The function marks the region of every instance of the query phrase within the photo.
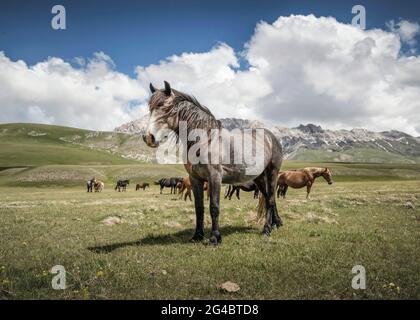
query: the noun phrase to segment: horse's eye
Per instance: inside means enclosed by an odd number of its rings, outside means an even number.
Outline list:
[[[164,104],[165,103],[161,102],[157,104],[158,107],[162,107]]]

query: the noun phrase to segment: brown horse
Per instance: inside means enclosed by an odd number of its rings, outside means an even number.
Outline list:
[[[145,189],[150,187],[149,183],[138,183],[137,185],[136,183],[136,188],[135,190],[137,191],[141,189],[145,190]]]
[[[95,180],[94,184],[94,188],[95,192],[102,192],[102,189],[103,191],[105,185],[103,184],[105,183],[99,180]]]
[[[187,176],[183,178],[183,181],[178,183],[177,188],[179,189],[178,193],[180,194],[179,198],[182,198],[183,196],[184,191],[186,191],[184,198],[184,201],[186,201],[188,196],[191,202],[192,200],[191,195],[192,187],[189,176]],[[209,198],[209,193],[208,184],[209,183],[205,182],[203,188],[204,191],[207,191],[207,201]]]
[[[280,195],[285,198],[287,190],[289,186],[293,188],[302,188],[306,186],[307,190],[307,194],[306,198],[308,198],[313,184],[316,178],[322,176],[328,183],[330,186],[333,182],[332,179],[332,175],[331,171],[327,168],[317,168],[311,167],[298,170],[294,170],[279,172],[277,197],[280,197]]]
[[[149,102],[150,119],[143,139],[148,146],[155,148],[169,140],[170,134],[174,134],[188,155],[188,159],[184,159],[184,165],[189,175],[194,195],[196,218],[196,229],[192,241],[202,241],[204,237],[204,212],[203,189],[205,180],[209,183],[210,201],[210,212],[212,224],[210,243],[215,244],[220,243],[222,239],[219,227],[219,216],[220,194],[222,183],[237,184],[254,181],[257,185],[262,195],[260,199],[258,210],[259,216],[264,215],[265,219],[263,234],[269,236],[272,228],[281,226],[282,222],[277,210],[275,193],[277,185],[278,174],[282,163],[282,148],[279,142],[272,132],[266,129],[257,129],[248,134],[243,129],[233,133],[222,128],[221,122],[217,120],[208,108],[198,102],[194,97],[171,88],[170,84],[165,81],[165,88],[159,90],[150,84],[152,95]],[[238,156],[242,153],[234,142],[246,137],[249,141],[240,145],[245,152],[246,157]],[[199,141],[188,138],[200,132]],[[220,161],[220,157],[226,159],[227,155],[228,161]],[[236,155],[242,160],[236,162]],[[211,148],[212,143],[219,147]],[[207,159],[212,159],[211,163]]]

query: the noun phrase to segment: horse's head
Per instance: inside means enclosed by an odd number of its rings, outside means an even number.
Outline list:
[[[178,122],[178,118],[177,114],[174,110],[175,104],[174,100],[175,96],[168,82],[164,81],[165,86],[164,89],[157,89],[150,83],[150,88],[152,95],[148,104],[149,106],[150,116],[146,132],[143,139],[149,147],[158,147],[160,143],[168,137],[169,133],[177,130]]]
[[[323,178],[327,181],[329,185],[333,184],[332,175],[331,171],[327,168],[325,168],[322,174]]]

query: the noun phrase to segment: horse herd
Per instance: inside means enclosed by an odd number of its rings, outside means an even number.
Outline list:
[[[307,193],[306,197],[308,198],[314,183],[317,178],[322,176],[330,185],[333,183],[331,170],[327,168],[308,167],[302,169],[283,171],[279,173],[277,183],[277,197],[285,198],[287,191],[289,187],[297,189],[306,187]],[[160,187],[160,194],[163,193],[164,188],[170,188],[170,194],[179,194],[179,198],[184,198],[184,202],[188,199],[192,202],[192,186],[189,176],[183,177],[174,177],[162,178],[154,183]],[[224,198],[231,200],[233,195],[240,201],[240,191],[249,192],[253,192],[253,198],[258,199],[260,194],[260,190],[255,182],[251,181],[250,182],[239,184],[232,184],[228,185],[225,191]],[[93,178],[87,181],[87,192],[101,192],[105,185],[103,181]],[[123,192],[127,191],[127,187],[130,183],[129,179],[118,180],[114,189],[116,191]],[[135,191],[142,189],[150,188],[150,184],[145,182],[136,183]],[[207,199],[209,198],[208,185],[206,181],[202,190],[207,191]]]

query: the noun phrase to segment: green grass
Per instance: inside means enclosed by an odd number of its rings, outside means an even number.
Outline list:
[[[263,238],[260,234],[262,226],[255,222],[255,203],[250,194],[243,193],[241,200],[222,200],[220,220],[223,242],[219,247],[187,243],[194,230],[195,219],[193,203],[177,200],[167,192],[161,196],[156,185],[144,192],[135,192],[132,185],[127,193],[114,192],[108,184],[103,193],[86,194],[84,187],[0,187],[0,297],[8,299],[52,299],[124,299],[128,298],[143,299],[293,299],[420,299],[420,252],[417,247],[420,242],[420,181],[376,181],[372,177],[370,181],[338,182],[331,186],[319,181],[313,188],[311,200],[305,201],[305,190],[290,190],[286,200],[279,200],[278,204],[285,226],[273,232],[271,238]],[[51,290],[52,275],[47,272],[57,263],[66,267],[68,289],[61,291]],[[362,292],[351,289],[352,266],[362,264],[367,270],[367,289]],[[238,293],[222,293],[218,287],[225,281],[233,281],[242,288]],[[103,225],[102,220],[111,216],[119,217],[122,223],[111,226]],[[108,166],[103,169],[110,175],[116,175],[124,168]],[[206,235],[209,235],[210,218],[206,208]],[[409,200],[416,209],[408,209],[404,205]],[[162,166],[155,166],[155,170],[169,170]]]
[[[188,243],[196,223],[193,203],[178,200],[166,190],[161,196],[156,185],[143,192],[133,191],[136,182],[152,182],[162,177],[186,175],[183,166],[149,164],[120,157],[142,147],[137,137],[53,126],[13,124],[0,126],[0,299],[112,299],[185,299],[189,298],[210,299],[420,299],[420,293],[420,240],[420,164],[335,163],[285,161],[282,170],[314,166],[330,167],[335,183],[330,187],[320,178],[312,188],[312,200],[305,200],[305,190],[289,190],[287,199],[277,201],[285,226],[273,232],[270,238],[260,236],[262,226],[255,222],[256,202],[249,194],[242,193],[241,201],[222,199],[220,220],[223,243],[217,247]],[[52,290],[50,268],[58,263],[66,267],[68,289],[60,291]],[[367,289],[359,292],[351,288],[352,266],[362,264],[367,270]],[[85,181],[93,176],[106,182],[104,193],[86,194]],[[123,178],[132,179],[128,193],[118,193],[113,190],[115,181]],[[240,284],[241,290],[236,293],[224,293],[218,288],[225,280]],[[109,217],[118,217],[122,223],[111,226],[104,225],[103,220]],[[206,208],[206,235],[209,236],[210,218]],[[406,202],[412,202],[414,209],[405,207]]]

